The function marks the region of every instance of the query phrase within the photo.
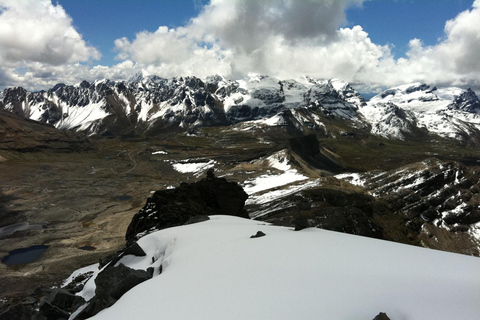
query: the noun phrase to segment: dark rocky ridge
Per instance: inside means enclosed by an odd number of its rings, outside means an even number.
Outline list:
[[[79,133],[68,131],[61,131],[49,125],[30,120],[11,112],[0,110],[0,150],[8,151],[29,152],[43,151],[48,150],[56,152],[67,152],[87,150],[93,147],[92,143],[83,133]]]
[[[127,243],[131,243],[147,233],[158,230],[185,224],[191,219],[200,216],[205,216],[221,214],[231,215],[240,217],[249,218],[243,207],[248,196],[238,184],[234,182],[229,182],[224,178],[218,178],[214,176],[212,168],[207,172],[207,177],[197,182],[191,184],[183,183],[176,189],[156,191],[152,197],[148,198],[146,204],[133,218],[127,230],[126,235]]]

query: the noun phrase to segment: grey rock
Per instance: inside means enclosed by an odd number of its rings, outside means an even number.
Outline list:
[[[387,315],[386,313],[380,312],[382,313],[378,313],[380,314],[376,316],[373,320],[390,320],[390,319]]]
[[[250,238],[257,238],[262,237],[266,235],[264,232],[260,231],[259,230],[256,234],[251,236]]]

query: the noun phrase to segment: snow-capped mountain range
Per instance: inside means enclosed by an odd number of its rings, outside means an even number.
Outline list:
[[[184,77],[167,79],[156,76],[145,76],[139,75],[126,81],[99,80],[92,83],[85,82],[72,86],[60,84],[47,91],[30,92],[20,87],[6,89],[0,93],[0,108],[19,114],[27,118],[50,124],[60,129],[83,131],[93,134],[117,134],[131,131],[153,133],[164,128],[180,127],[184,129],[203,126],[230,125],[240,122],[265,119],[262,123],[272,126],[285,125],[287,121],[281,117],[286,110],[291,110],[297,127],[323,127],[323,118],[330,117],[347,120],[355,127],[364,129],[375,135],[404,140],[412,136],[433,134],[448,138],[467,139],[480,134],[480,102],[477,95],[470,89],[450,88],[439,89],[420,83],[405,85],[389,89],[367,101],[349,84],[339,80],[319,80],[306,77],[295,80],[281,80],[268,76],[252,75],[245,79],[232,81],[220,76],[212,76],[204,80],[194,77]]]

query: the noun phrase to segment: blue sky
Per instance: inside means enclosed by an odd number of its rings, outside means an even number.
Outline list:
[[[0,87],[16,85],[39,89],[48,87],[58,82],[72,83],[83,79],[92,80],[105,77],[116,80],[124,79],[138,72],[165,76],[196,75],[202,77],[216,73],[232,78],[239,78],[251,72],[265,73],[284,78],[306,75],[322,78],[339,78],[363,87],[364,91],[377,91],[385,87],[419,81],[440,86],[454,86],[480,88],[480,63],[476,53],[480,51],[480,0],[218,0],[179,0],[173,1],[135,0],[0,0]]]
[[[408,44],[411,39],[418,38],[422,40],[426,45],[435,45],[438,41],[438,39],[444,37],[444,32],[445,22],[454,18],[460,13],[470,8],[473,1],[465,0],[374,0],[369,2],[365,2],[361,8],[353,8],[347,11],[347,17],[350,26],[357,25],[361,25],[368,33],[373,42],[381,44],[393,44],[395,47],[394,51],[398,56],[403,56],[408,49]]]
[[[201,7],[192,0],[156,0],[139,0],[57,0],[73,19],[73,23],[76,28],[88,42],[99,49],[102,54],[102,59],[99,63],[110,65],[116,62],[112,60],[116,54],[114,51],[114,40],[123,37],[134,38],[136,33],[146,30],[152,32],[158,29],[159,26],[178,27],[185,25],[193,17],[198,14]]]
[[[144,0],[140,1],[124,0],[57,0],[73,19],[74,25],[89,43],[101,50],[103,56],[100,62],[106,64],[114,64],[113,59],[115,55],[113,43],[115,39],[123,37],[134,38],[135,34],[144,30],[154,32],[158,27],[163,25],[174,28],[186,25],[191,18],[196,16],[207,1],[182,0],[166,1]],[[403,56],[408,49],[408,42],[414,38],[419,38],[427,45],[435,45],[444,35],[445,22],[456,17],[459,13],[471,7],[473,1],[465,0],[375,0],[363,3],[362,7],[354,6],[346,10],[347,26],[361,25],[369,35],[373,42],[384,45],[393,44],[393,51],[396,56]]]

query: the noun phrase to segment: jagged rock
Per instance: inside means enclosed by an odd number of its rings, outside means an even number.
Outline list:
[[[85,302],[83,298],[79,296],[74,295],[68,291],[60,288],[55,288],[47,298],[46,301],[52,305],[62,310],[70,312],[75,309],[81,304]]]
[[[4,312],[0,313],[0,320],[30,320],[32,317],[33,311],[31,307],[23,305],[24,304],[17,304],[10,307],[6,310]]]
[[[39,308],[41,315],[45,317],[46,319],[57,320],[64,319],[68,319],[70,315],[70,313],[57,307],[53,305],[47,301],[42,301],[44,302],[40,303]]]
[[[145,256],[146,254],[142,248],[137,244],[139,243],[134,243],[134,244],[126,248],[125,252],[124,250],[124,255]]]
[[[104,258],[99,260],[99,267],[102,268],[108,265],[109,267],[113,266],[123,257],[127,255],[141,256],[145,256],[146,254],[142,248],[137,244],[139,243],[134,242],[128,246],[124,249],[120,250],[115,253],[111,254]]]
[[[146,271],[140,270],[135,270],[120,264],[119,266],[108,268],[99,273],[95,280],[96,288],[95,293],[98,298],[104,298],[111,297],[118,300],[122,295],[135,286],[151,278]]]
[[[213,174],[209,174],[206,178],[194,183],[183,183],[175,189],[156,191],[152,197],[147,199],[146,205],[133,218],[127,230],[126,237],[127,243],[131,243],[145,234],[151,231],[182,225],[188,222],[192,217],[222,214],[248,218],[247,214],[244,210],[244,205],[248,196],[240,186],[235,182],[229,182],[224,178],[217,178]]]
[[[88,306],[74,319],[79,320],[86,319],[93,316],[102,310],[112,305],[124,294],[132,288],[141,283],[151,278],[149,272],[142,270],[135,270],[120,264],[119,266],[107,268],[100,272],[95,280],[96,288],[94,298],[90,299]]]
[[[256,234],[251,236],[250,238],[258,238],[262,237],[266,235],[264,232],[260,231],[259,230]]]
[[[390,320],[390,319],[387,315],[386,313],[380,312],[382,313],[378,313],[380,314],[376,316],[373,320]]]

